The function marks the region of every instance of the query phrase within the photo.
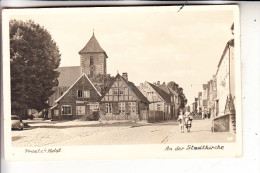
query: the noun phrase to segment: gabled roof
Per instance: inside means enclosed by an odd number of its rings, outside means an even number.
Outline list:
[[[165,92],[169,94],[170,94],[170,92],[168,88],[164,82],[163,84],[159,85],[160,90],[161,89]]]
[[[158,95],[165,101],[169,103],[170,101],[171,103],[171,99],[170,95],[158,87],[148,82],[147,82],[155,91],[155,93],[156,91]]]
[[[106,53],[105,52],[101,47],[98,42],[94,34],[94,32],[92,36],[90,39],[83,49],[80,51],[79,50],[79,54],[94,52],[102,52]]]
[[[101,100],[109,91],[112,86],[115,82],[117,78],[121,78],[128,86],[132,91],[140,100],[141,102],[145,103],[149,103],[149,101],[147,99],[140,91],[135,85],[135,84],[129,81],[128,81],[123,77],[119,74],[117,74],[113,80],[112,79],[111,83],[106,92],[104,92],[103,96],[99,99]]]
[[[79,66],[70,66],[66,67],[60,67],[58,68],[58,72],[60,72],[60,74],[58,78],[59,84],[58,86],[61,87],[66,86],[68,87],[72,85],[79,77],[80,75],[81,77],[81,67]]]
[[[128,85],[138,98],[144,103],[149,103],[148,99],[143,95],[140,91],[134,84],[135,83],[129,82],[128,81]]]
[[[101,96],[101,95],[94,85],[93,84],[89,79],[87,75],[84,73],[72,84],[74,85],[71,85],[69,89],[60,97],[55,101],[56,103],[60,101],[72,88],[81,78],[85,76],[92,86],[100,96]]]

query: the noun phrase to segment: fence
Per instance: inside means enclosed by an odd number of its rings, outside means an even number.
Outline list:
[[[132,114],[134,115],[130,114],[105,114],[107,115],[102,115],[100,116],[100,120],[132,120],[137,121],[138,119],[139,121],[138,114]]]
[[[161,121],[165,120],[164,119],[164,113],[162,111],[146,110],[142,110],[140,111],[140,115],[139,119],[142,121],[146,121],[150,123],[153,123]]]

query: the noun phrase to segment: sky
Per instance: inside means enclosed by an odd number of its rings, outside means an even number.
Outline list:
[[[30,19],[47,29],[58,46],[61,54],[61,62],[60,66],[80,66],[80,57],[78,53],[87,43],[93,34],[93,30],[98,41],[101,46],[106,52],[108,56],[107,63],[107,73],[114,76],[118,73],[128,72],[128,79],[138,85],[146,81],[153,83],[158,81],[167,83],[173,81],[177,83],[183,88],[189,104],[193,102],[198,93],[202,91],[202,84],[207,83],[217,71],[217,66],[226,44],[232,37],[230,28],[234,20],[233,12],[231,8],[224,8],[220,5],[218,9],[215,8],[186,6],[178,13],[179,7],[118,7],[76,8],[56,9],[16,10],[10,18],[22,20],[26,21]]]

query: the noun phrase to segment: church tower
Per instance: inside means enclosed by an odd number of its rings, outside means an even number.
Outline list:
[[[79,50],[80,60],[81,72],[89,75],[92,76],[100,74],[106,74],[106,58],[108,58],[106,52],[102,49],[97,40],[93,31],[93,35],[85,46],[80,52]]]

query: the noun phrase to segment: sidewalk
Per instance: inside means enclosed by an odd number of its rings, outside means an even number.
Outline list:
[[[211,119],[205,119],[201,120],[193,120],[191,130],[190,134],[189,132],[188,134],[185,128],[185,133],[181,133],[180,131],[180,127],[176,127],[178,128],[174,131],[172,131],[172,133],[168,138],[167,142],[165,143],[215,143],[219,142],[221,143],[230,142],[234,142],[236,141],[236,137],[235,134],[228,132],[218,132],[212,133],[211,130]]]

